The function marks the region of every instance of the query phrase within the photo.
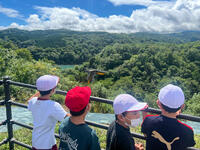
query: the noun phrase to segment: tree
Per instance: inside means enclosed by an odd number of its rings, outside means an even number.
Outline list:
[[[200,102],[199,104],[200,98],[200,93],[195,93],[191,99],[186,102],[186,108],[188,109],[185,111],[191,114],[196,116],[200,116]]]

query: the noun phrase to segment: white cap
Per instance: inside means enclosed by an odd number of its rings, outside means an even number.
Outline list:
[[[160,102],[166,106],[170,108],[178,108],[182,105],[184,104],[184,98],[185,100],[184,94],[181,88],[177,86],[170,84],[168,84],[168,85],[162,88],[159,93],[158,97]]]
[[[146,109],[148,107],[147,103],[141,103],[137,101],[134,97],[128,94],[122,94],[118,95],[115,99],[113,103],[114,113],[116,114],[120,114],[127,111],[138,111]]]
[[[56,87],[59,81],[59,77],[50,75],[46,75],[39,77],[36,82],[36,84],[37,90],[42,91],[47,91],[52,89]]]

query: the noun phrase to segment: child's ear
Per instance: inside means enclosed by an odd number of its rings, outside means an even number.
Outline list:
[[[51,93],[54,94],[56,91],[56,87],[52,89]]]
[[[118,114],[117,117],[118,120],[120,121],[124,121],[124,116],[122,114]]]
[[[184,103],[181,107],[181,109],[184,109],[185,108],[185,104]]]
[[[160,100],[157,100],[157,104],[160,109],[161,109],[162,106],[161,105],[159,101]]]
[[[88,103],[87,107],[87,111],[88,113],[91,109],[91,105],[92,104]]]
[[[178,111],[177,110],[177,115],[179,115],[182,111],[183,108],[184,110],[185,105],[184,103]]]

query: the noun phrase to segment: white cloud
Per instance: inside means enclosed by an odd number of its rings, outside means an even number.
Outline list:
[[[100,17],[94,14],[88,12],[79,8],[71,8],[73,9],[54,7],[55,8],[43,7],[35,7],[39,13],[37,14],[32,14],[26,19],[27,25],[23,25],[13,24],[8,27],[12,27],[15,26],[20,29],[30,30],[34,30],[57,29],[67,29],[79,31],[101,31],[118,33],[121,32],[125,33],[144,32],[156,32],[167,33],[184,31],[191,30],[200,30],[200,0],[178,0],[170,3],[168,2],[164,7],[160,2],[160,5],[148,5],[148,7],[143,9],[133,10],[132,14],[129,17],[121,15],[114,15],[107,17]],[[151,0],[146,0],[150,4]],[[0,27],[1,30],[4,27]]]
[[[163,6],[170,5],[175,2],[173,1],[175,0],[171,1],[161,1],[145,0],[107,0],[109,1],[116,6],[121,5],[140,5],[148,7],[154,5],[158,5]]]
[[[2,13],[9,17],[14,18],[21,18],[22,17],[17,10],[16,10],[9,8],[5,8],[0,5],[0,13]]]

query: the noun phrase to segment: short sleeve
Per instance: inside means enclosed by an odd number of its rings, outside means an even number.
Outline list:
[[[28,101],[28,105],[27,106],[29,111],[32,111],[32,106],[35,102],[37,99],[37,97],[34,97]]]
[[[90,150],[101,150],[99,140],[96,134],[95,130],[92,130],[91,134],[92,138]]]
[[[195,145],[196,143],[194,140],[194,134],[193,130],[190,130],[190,133],[187,134],[187,139],[185,140],[185,144],[187,144],[186,147],[191,147]]]
[[[29,111],[31,111],[31,99],[30,101],[29,99],[28,104],[27,106]]]
[[[52,110],[52,115],[56,120],[61,121],[64,119],[67,113],[59,103],[55,102],[54,105],[53,112]]]

